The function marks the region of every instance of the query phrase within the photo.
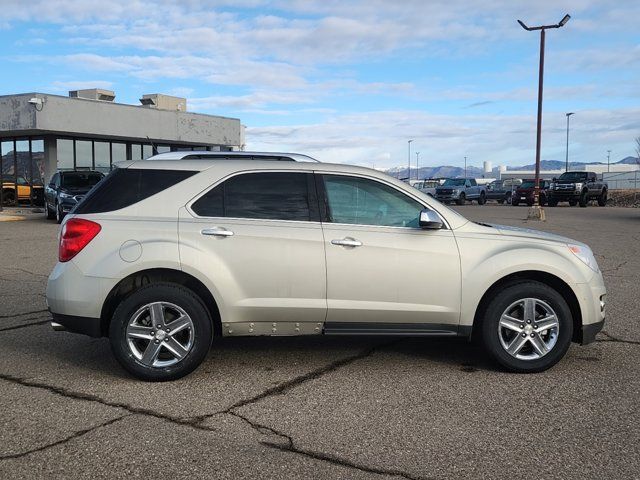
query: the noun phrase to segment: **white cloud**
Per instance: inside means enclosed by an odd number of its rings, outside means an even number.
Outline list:
[[[88,80],[86,81],[56,81],[52,82],[50,87],[52,91],[57,92],[85,89],[96,88],[107,89],[111,89],[113,86],[113,82],[102,80]]]

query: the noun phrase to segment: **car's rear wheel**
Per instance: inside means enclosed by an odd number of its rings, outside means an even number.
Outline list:
[[[573,207],[577,205],[577,201],[575,200],[569,200],[569,202],[568,202],[571,207]]]
[[[3,205],[10,206],[12,206],[16,204],[16,200],[15,191],[11,190],[6,190],[4,191],[3,192]]]
[[[516,198],[512,198],[512,200],[511,205],[514,206],[518,206],[519,204],[519,200]]]
[[[548,203],[549,206],[552,207],[556,207],[558,204],[558,200],[553,198],[549,198]]]
[[[199,297],[187,288],[172,283],[155,283],[141,288],[125,298],[115,310],[109,329],[109,336],[112,350],[117,360],[128,372],[141,379],[151,381],[164,381],[178,379],[190,373],[200,365],[208,353],[213,337],[212,322],[209,314]]]
[[[478,204],[480,205],[484,205],[486,202],[486,196],[484,192],[481,192],[480,196],[478,200]]]
[[[507,204],[511,204],[512,200],[512,193],[510,192],[509,191],[506,195],[505,200]]]
[[[492,299],[486,309],[482,325],[482,340],[487,351],[499,364],[511,371],[525,373],[543,371],[555,365],[565,354],[570,346],[573,330],[573,318],[569,307],[561,294],[547,285],[536,281],[523,281],[504,288]]]

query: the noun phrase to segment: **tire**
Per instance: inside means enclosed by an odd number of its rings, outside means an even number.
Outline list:
[[[512,193],[510,192],[506,194],[506,196],[505,200],[507,204],[511,204],[512,202]]]
[[[3,192],[3,205],[8,206],[14,206],[16,203],[16,198],[15,191],[11,190],[6,190],[4,191]]]
[[[478,204],[481,205],[487,204],[486,203],[486,196],[484,192],[481,192],[480,196],[478,200]]]
[[[136,291],[124,299],[115,310],[109,326],[109,336],[112,352],[120,364],[130,373],[141,380],[152,381],[168,381],[180,378],[190,373],[200,365],[208,354],[213,338],[212,321],[208,311],[198,296],[185,287],[171,283],[152,283]],[[157,305],[162,303],[162,329],[148,325],[152,317],[150,305]],[[167,332],[178,317],[191,322],[174,333]],[[181,351],[180,358],[171,352],[171,348]],[[144,335],[144,337],[127,337],[131,335]],[[158,313],[157,307],[152,308]]]
[[[45,206],[46,218],[49,220],[51,220],[55,218],[55,213],[51,211],[48,204],[45,201]]]
[[[569,200],[569,202],[568,202],[571,207],[573,207],[577,205],[577,200]]]
[[[511,204],[512,206],[516,206],[516,208],[519,204],[519,199],[515,198],[512,198]]]
[[[456,200],[457,205],[464,205],[466,201],[466,196],[464,192],[462,194],[461,192],[457,201]]]
[[[573,320],[570,308],[560,293],[547,285],[536,281],[520,281],[500,290],[487,306],[481,323],[482,342],[488,354],[502,366],[508,370],[521,373],[531,373],[544,371],[552,367],[566,354],[571,342],[573,331]],[[548,328],[554,323],[552,319],[547,320],[546,330],[535,330],[534,325],[540,329],[545,328],[536,322],[536,318],[527,323],[523,314],[524,303],[536,299],[533,308],[538,322],[552,311],[556,318],[555,327]],[[543,355],[534,345],[533,341],[549,349]],[[501,322],[502,315],[508,312],[512,320],[503,320],[510,326],[504,326]],[[508,347],[513,347],[514,354],[509,353]],[[523,346],[517,349],[520,343]],[[521,336],[526,333],[526,337]]]
[[[60,224],[61,224],[63,220],[65,215],[61,208],[59,204],[56,203],[55,208],[55,218],[57,223]]]
[[[549,206],[552,207],[556,207],[558,205],[558,201],[557,199],[549,198],[548,203]]]
[[[498,199],[498,203],[501,205],[502,205],[506,202],[505,201],[504,199],[500,199],[499,201]]]
[[[526,202],[529,207],[533,206],[534,205],[534,201],[532,200],[527,200],[527,202]]]
[[[583,191],[580,196],[579,202],[579,206],[583,208],[587,207],[588,201],[587,192],[585,191]]]
[[[608,193],[606,189],[604,189],[600,195],[598,197],[597,201],[599,206],[604,207],[602,206],[606,206],[607,201],[608,197]]]

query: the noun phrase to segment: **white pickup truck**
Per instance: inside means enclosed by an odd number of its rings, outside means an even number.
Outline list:
[[[477,184],[476,180],[472,178],[448,179],[440,186],[436,188],[435,198],[443,203],[447,203],[455,201],[458,205],[463,205],[467,200],[471,201],[476,200],[480,206],[485,204],[487,196],[486,191],[486,186]]]

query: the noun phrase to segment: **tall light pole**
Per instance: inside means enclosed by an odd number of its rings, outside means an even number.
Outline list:
[[[607,150],[608,155],[607,158],[607,164],[608,168],[607,171],[610,172],[610,156],[611,150]]]
[[[545,38],[546,29],[554,29],[563,27],[568,22],[571,17],[567,13],[558,24],[533,27],[529,27],[520,20],[518,22],[525,30],[529,31],[540,30],[540,50],[539,73],[538,98],[537,117],[536,157],[535,179],[534,202],[534,206],[529,211],[528,218],[536,220],[544,220],[544,214],[539,203],[540,160],[541,138],[542,114],[543,88],[544,66]]]
[[[568,154],[569,144],[569,120],[570,116],[574,114],[574,112],[568,112],[570,113],[566,113],[567,124],[566,135],[566,162],[565,171],[569,171],[569,158]]]
[[[413,139],[409,139],[411,140],[408,140],[408,173],[407,177],[408,179],[408,183],[410,183],[411,177],[410,171],[411,167],[411,144],[413,141]]]
[[[464,177],[466,180],[467,176],[467,156],[465,156],[464,159]]]
[[[420,152],[415,152],[416,156],[416,179],[419,180],[419,158]]]

